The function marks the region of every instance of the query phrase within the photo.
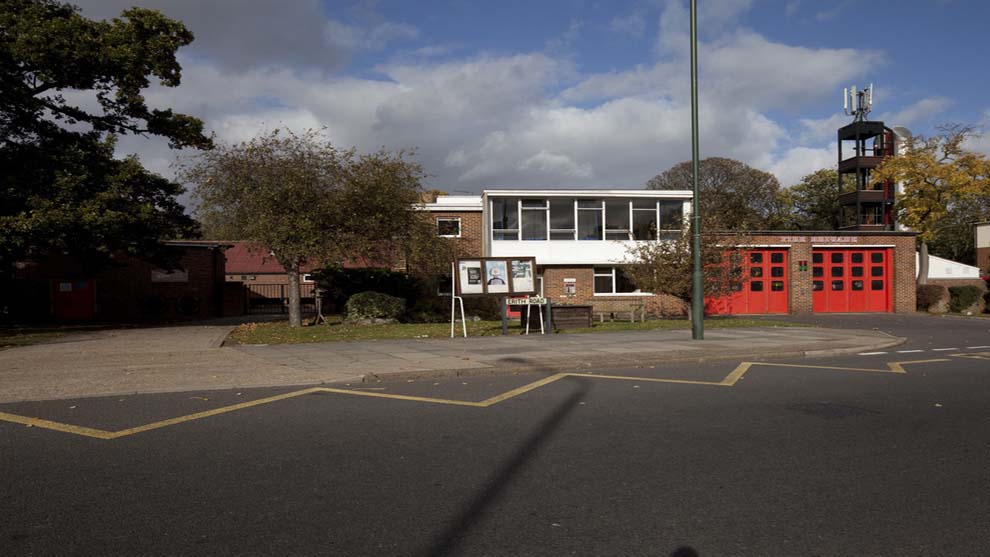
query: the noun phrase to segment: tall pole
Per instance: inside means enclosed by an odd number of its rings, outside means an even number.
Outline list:
[[[692,249],[693,263],[692,286],[692,339],[697,340],[703,340],[704,334],[703,314],[704,306],[704,294],[701,251],[701,222],[699,188],[699,149],[697,53],[697,11],[696,0],[690,0],[691,74],[691,108],[692,130],[692,176],[693,188],[692,211]]]

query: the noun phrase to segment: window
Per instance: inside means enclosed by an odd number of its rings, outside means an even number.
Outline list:
[[[492,226],[493,240],[518,240],[519,233],[518,214],[518,198],[507,198],[493,198],[491,202]]]
[[[884,254],[881,252],[872,252],[870,258],[872,263],[882,263],[883,261]]]
[[[813,291],[823,291],[824,289],[824,282],[822,281],[813,281],[812,285],[813,287]]]
[[[841,252],[833,252],[831,255],[831,262],[834,263],[843,263],[843,253]]]
[[[784,268],[775,266],[771,268],[771,277],[779,278],[784,276]]]
[[[521,215],[521,239],[525,241],[528,240],[547,240],[548,209],[547,200],[535,199],[523,199],[521,203],[522,210]]]
[[[450,275],[442,275],[438,277],[437,286],[437,294],[440,296],[451,296],[453,291],[453,281]]]
[[[851,283],[851,287],[853,291],[860,291],[864,290],[864,281],[860,280],[853,280]]]
[[[574,240],[576,231],[575,224],[575,201],[572,199],[551,198],[549,201],[550,240]]]
[[[881,266],[872,266],[870,275],[873,277],[882,277],[884,273],[883,272],[884,268]]]
[[[864,268],[860,266],[853,266],[855,267],[851,267],[851,276],[856,277],[860,277],[864,276]]]
[[[610,200],[605,202],[606,226],[606,239],[611,240],[629,240],[630,222],[630,203],[626,200]]]
[[[604,213],[604,203],[599,200],[577,200],[578,226],[578,240],[602,240]]]
[[[660,237],[663,239],[676,239],[683,231],[683,201],[660,201],[658,210],[659,216]]]
[[[871,280],[871,290],[876,291],[882,291],[884,288],[884,281],[882,280]]]
[[[309,273],[304,273],[301,278],[301,282],[306,283],[313,283],[315,279],[314,278],[313,274]]]
[[[437,233],[439,237],[460,237],[461,233],[461,219],[458,217],[437,217]]]
[[[844,281],[840,280],[836,280],[838,281],[832,281],[831,284],[831,289],[834,291],[843,291],[844,289]]]
[[[832,277],[843,277],[844,275],[844,268],[842,267],[832,267],[830,272]]]
[[[750,290],[753,292],[762,292],[763,290],[763,281],[750,281]]]
[[[812,268],[812,276],[815,277],[820,277],[824,276],[824,268],[819,266],[816,266]]]
[[[771,263],[783,263],[784,259],[784,254],[780,252],[774,252],[772,253],[771,254]]]
[[[634,240],[655,240],[657,237],[657,223],[658,216],[657,201],[649,199],[632,199],[632,231]]]
[[[763,275],[763,269],[760,267],[751,267],[750,270],[750,276],[753,277],[762,277]]]
[[[643,293],[626,277],[621,268],[615,267],[594,267],[594,293],[598,295],[621,294],[634,293],[647,295],[649,293]]]
[[[763,260],[763,254],[758,252],[752,252],[754,253],[750,253],[750,263],[757,264],[762,264]]]
[[[814,263],[818,264],[823,263],[823,254],[819,252],[815,253],[813,253],[812,259],[813,263]]]
[[[784,289],[784,282],[782,281],[772,281],[771,286],[771,290],[775,292],[782,292]]]
[[[851,261],[852,263],[856,263],[858,264],[863,262],[863,254],[861,253],[852,253],[851,256]]]

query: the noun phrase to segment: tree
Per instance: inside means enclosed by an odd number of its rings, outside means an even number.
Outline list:
[[[785,223],[787,213],[779,182],[772,174],[755,169],[739,161],[727,158],[713,157],[699,161],[699,180],[701,215],[705,229],[717,228],[731,230],[778,229]],[[646,189],[665,190],[692,190],[692,163],[688,161],[680,163],[649,180],[646,185]]]
[[[425,268],[436,263],[431,257],[444,245],[423,215],[411,209],[421,196],[422,167],[407,160],[408,153],[383,151],[360,155],[353,150],[337,150],[315,130],[299,134],[276,130],[243,143],[219,146],[196,156],[185,164],[180,173],[184,180],[195,185],[194,193],[199,203],[198,214],[207,227],[226,236],[249,240],[272,252],[289,276],[289,325],[301,326],[299,272],[301,264],[311,258],[323,265],[339,265],[348,260],[359,260],[388,267],[405,257],[407,265]]]
[[[976,252],[974,228],[975,223],[986,222],[990,221],[990,196],[984,195],[980,195],[957,202],[938,228],[929,246],[930,253],[956,261],[969,264],[976,264]]]
[[[943,125],[938,128],[939,133],[931,137],[915,136],[907,139],[905,153],[885,160],[875,171],[875,180],[891,180],[901,184],[902,190],[896,201],[895,210],[898,222],[917,232],[920,251],[918,284],[927,284],[929,244],[937,238],[940,231],[951,225],[951,216],[965,204],[979,197],[990,196],[990,163],[984,155],[968,151],[963,148],[964,141],[976,134],[972,127],[960,125]]]
[[[161,255],[159,239],[195,234],[195,224],[176,201],[183,188],[144,169],[136,158],[113,159],[114,137],[125,133],[165,137],[173,147],[210,147],[199,119],[148,106],[141,92],[154,76],[165,87],[179,86],[181,69],[175,58],[175,51],[193,40],[191,33],[179,22],[171,20],[156,11],[134,8],[110,21],[93,21],[82,17],[74,6],[49,0],[6,0],[0,13],[0,184],[0,265],[8,269],[13,262],[35,253],[54,250],[80,255],[90,263],[120,250],[139,257]]]
[[[837,171],[833,169],[821,169],[803,177],[801,182],[782,191],[789,199],[791,210],[788,227],[800,230],[835,230],[838,226],[838,195],[854,189],[854,184],[850,181],[843,182],[842,192],[836,190],[838,175]]]
[[[624,272],[635,285],[644,291],[673,296],[691,305],[693,297],[692,276],[693,272],[692,241],[691,235],[686,229],[683,234],[675,238],[636,243],[635,247],[629,248]],[[737,247],[746,243],[742,235],[702,233],[701,251],[702,256],[704,293],[706,297],[715,298],[729,294],[734,286],[744,283],[746,279],[742,272],[742,249]]]

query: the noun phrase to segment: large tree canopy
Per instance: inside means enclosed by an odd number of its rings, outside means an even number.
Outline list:
[[[142,93],[154,77],[164,86],[178,86],[181,70],[174,52],[193,40],[186,27],[156,11],[132,8],[111,21],[92,21],[81,16],[75,7],[50,0],[5,0],[0,15],[0,246],[0,266],[48,249],[78,254],[90,259],[122,250],[138,256],[155,256],[160,238],[189,235],[196,227],[176,200],[183,188],[145,170],[135,158],[113,159],[114,136],[124,134],[156,135],[167,139],[172,147],[209,147],[212,141],[204,135],[202,122],[196,118],[148,106]]]
[[[929,244],[937,239],[940,233],[954,226],[953,216],[969,204],[990,196],[990,162],[985,155],[968,151],[963,146],[964,142],[975,133],[971,127],[956,125],[939,127],[939,133],[929,138],[917,136],[908,139],[904,153],[884,160],[874,173],[874,180],[891,180],[901,184],[903,190],[897,199],[895,209],[898,222],[918,233],[920,254],[918,283],[927,283]],[[972,230],[958,231],[971,234]]]
[[[772,174],[755,169],[739,161],[727,158],[713,157],[700,160],[699,169],[700,209],[705,228],[717,228],[733,230],[775,229],[783,226],[787,218],[779,182]],[[692,163],[688,161],[679,164],[649,180],[646,185],[647,189],[668,190],[692,190]]]
[[[838,172],[833,169],[821,169],[803,177],[801,182],[781,191],[785,198],[784,205],[790,207],[790,215],[787,219],[786,227],[801,230],[835,230],[838,226],[838,194],[853,190],[855,186],[851,181],[845,180],[841,192],[837,190]]]
[[[406,153],[382,151],[361,155],[352,150],[337,150],[318,131],[310,131],[300,135],[277,130],[240,144],[224,145],[202,153],[185,167],[181,175],[194,185],[199,204],[198,214],[207,229],[224,236],[247,240],[272,251],[289,276],[290,325],[301,325],[299,309],[299,269],[306,258],[314,258],[325,266],[355,260],[390,266],[403,259],[413,266],[434,264],[431,256],[446,245],[426,219],[411,208],[421,200],[423,171],[419,165],[407,160]],[[447,264],[450,260],[449,255],[437,257]]]

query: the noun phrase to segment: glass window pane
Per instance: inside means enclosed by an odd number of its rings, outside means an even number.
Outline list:
[[[606,230],[629,230],[629,203],[625,200],[610,200],[606,202]]]
[[[460,218],[438,218],[437,221],[438,236],[460,236]]]
[[[518,229],[518,215],[517,198],[492,198],[492,229]]]
[[[549,203],[550,211],[550,229],[572,230],[575,228],[574,205],[574,199],[551,198]]]
[[[750,290],[754,292],[759,292],[763,291],[763,281],[750,281]]]
[[[595,276],[594,281],[594,293],[606,293],[610,294],[613,293],[612,282],[612,278],[609,274],[609,276]]]
[[[878,291],[880,291],[884,289],[884,281],[882,280],[871,280],[871,290]]]
[[[831,284],[831,289],[834,291],[840,291],[844,290],[844,281],[840,280],[836,281],[832,281]]]
[[[782,281],[772,281],[771,286],[771,290],[775,292],[779,292],[784,290],[784,282]]]
[[[522,240],[547,240],[547,216],[545,210],[522,210]]]
[[[830,273],[832,277],[840,277],[844,276],[844,271],[843,267],[832,267]]]
[[[599,200],[585,199],[580,199],[576,202],[578,203],[578,208],[602,208],[603,201]]]
[[[784,254],[779,252],[773,252],[775,253],[771,253],[771,263],[783,263],[784,259]]]
[[[762,277],[763,275],[763,269],[760,267],[754,267],[750,268],[750,276],[753,277]]]
[[[759,264],[763,262],[763,253],[757,252],[755,252],[750,254],[750,262],[753,263]]]
[[[493,236],[494,240],[503,240],[514,241],[518,240],[518,231],[514,230],[512,231],[497,231],[493,232]]]
[[[820,291],[824,290],[824,282],[822,281],[813,281],[813,291]]]
[[[851,289],[854,291],[860,291],[864,290],[864,281],[860,280],[853,280],[851,283]]]
[[[633,210],[633,236],[635,240],[652,240],[656,239],[656,228],[655,224],[656,218],[656,214],[655,210]]]
[[[822,267],[817,266],[812,268],[813,277],[822,277],[824,274],[824,268]]]
[[[884,259],[883,260],[884,255],[883,252],[872,252],[870,258],[872,263],[882,263]]]
[[[541,208],[545,209],[547,205],[547,201],[543,199],[522,199],[522,208]]]
[[[601,240],[603,230],[602,215],[602,211],[598,210],[578,210],[578,240]]]
[[[861,253],[852,253],[851,256],[851,262],[854,263],[862,263],[863,261],[863,254]]]
[[[813,253],[812,259],[813,263],[823,263],[823,254],[819,252],[817,253]]]
[[[632,199],[633,209],[650,209],[655,210],[658,202],[654,199]]]
[[[775,267],[771,267],[771,276],[774,277],[783,277],[784,275],[784,269],[783,267],[773,266]]]
[[[884,274],[884,270],[883,266],[872,266],[870,276],[875,277],[882,277]]]
[[[629,232],[625,231],[618,232],[612,231],[606,231],[606,240],[619,241],[629,241]]]
[[[633,282],[624,274],[620,268],[616,268],[616,292],[625,293],[637,292],[637,288]]]
[[[680,230],[683,226],[683,201],[659,201],[660,213],[660,228],[664,230]]]
[[[856,277],[862,277],[864,274],[864,268],[860,266],[853,266],[855,267],[851,267],[851,276]]]
[[[844,259],[844,254],[841,252],[833,252],[831,255],[831,262],[834,263],[842,263]]]

